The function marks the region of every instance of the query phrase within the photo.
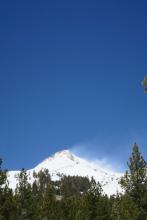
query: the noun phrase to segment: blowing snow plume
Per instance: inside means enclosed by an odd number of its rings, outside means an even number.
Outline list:
[[[99,164],[74,155],[70,150],[63,150],[59,152],[57,152],[53,155],[47,158],[32,169],[28,170],[27,173],[29,177],[29,182],[32,184],[34,180],[33,174],[34,170],[37,174],[40,170],[48,169],[52,180],[55,181],[59,180],[61,175],[72,176],[78,176],[87,177],[90,179],[93,177],[96,181],[100,183],[103,189],[103,192],[107,194],[108,195],[116,194],[117,192],[121,192],[121,188],[119,184],[119,180],[120,180],[122,174],[120,173],[111,171],[107,169],[103,166]],[[19,171],[11,171],[9,172],[8,173],[8,178],[10,185],[9,185],[14,191],[18,180],[14,177],[19,174]]]
[[[109,171],[120,172],[124,172],[125,165],[125,161],[122,165],[121,162],[119,161],[122,161],[118,157],[117,151],[114,152],[114,149],[116,149],[113,144],[113,148],[112,149],[111,144],[101,143],[99,143],[95,138],[95,140],[87,142],[84,142],[76,144],[70,148],[71,152],[72,152],[76,155],[84,158],[95,163],[96,164],[103,167],[107,170]]]

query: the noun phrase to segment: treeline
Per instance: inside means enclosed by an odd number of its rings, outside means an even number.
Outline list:
[[[128,170],[119,182],[124,190],[124,194],[119,194],[109,197],[103,193],[101,185],[95,182],[93,178],[90,180],[86,177],[72,176],[61,176],[60,181],[52,181],[48,170],[41,171],[38,173],[34,173],[35,180],[31,185],[28,180],[28,173],[23,168],[18,177],[18,184],[14,193],[9,187],[9,184],[7,178],[7,171],[2,169],[2,160],[0,160],[0,220],[147,220],[147,163],[140,153],[137,144],[134,144],[133,151],[128,163]]]

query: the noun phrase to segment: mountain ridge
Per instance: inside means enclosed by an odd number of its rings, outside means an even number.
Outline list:
[[[89,161],[83,158],[77,156],[70,151],[70,150],[66,149],[55,153],[44,160],[36,166],[34,168],[27,170],[27,172],[29,176],[29,183],[33,183],[34,178],[33,177],[33,173],[34,171],[38,173],[40,171],[46,169],[48,169],[50,174],[53,181],[55,180],[59,180],[59,175],[81,176],[85,177],[86,176],[90,179],[93,177],[95,180],[100,182],[102,186],[103,191],[109,196],[118,192],[122,192],[122,190],[119,184],[119,181],[122,175],[121,173],[111,171],[107,170],[99,165],[98,165],[92,161]],[[9,171],[8,174],[8,178],[10,189],[11,187],[14,191],[15,187],[16,189],[17,179],[14,177],[19,174],[20,171]]]

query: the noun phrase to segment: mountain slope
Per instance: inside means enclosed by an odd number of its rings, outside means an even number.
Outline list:
[[[103,168],[94,163],[81,158],[76,156],[73,154],[68,150],[64,150],[54,154],[54,155],[46,159],[42,162],[32,169],[27,171],[30,177],[29,180],[32,184],[33,180],[33,171],[38,172],[43,169],[48,169],[51,175],[52,180],[58,180],[59,178],[59,174],[69,175],[72,176],[76,175],[81,176],[86,176],[90,178],[93,176],[95,180],[100,182],[102,186],[104,192],[108,195],[117,194],[115,193],[120,192],[122,191],[120,186],[118,182],[122,174],[106,170]],[[20,172],[18,171],[10,171],[9,173],[8,171],[8,176],[9,184],[12,189],[15,189],[17,183],[17,179],[14,177]]]

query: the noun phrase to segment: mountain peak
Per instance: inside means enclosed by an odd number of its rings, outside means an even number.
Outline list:
[[[37,173],[41,171],[41,170],[48,169],[51,176],[52,180],[56,181],[59,180],[59,174],[64,175],[88,177],[90,180],[92,176],[95,180],[100,182],[103,188],[104,192],[108,195],[116,194],[116,192],[120,192],[122,191],[120,186],[119,185],[119,181],[121,176],[119,173],[111,172],[110,172],[106,170],[102,167],[98,166],[96,163],[88,161],[73,154],[70,150],[66,149],[61,151],[57,152],[43,161],[35,167],[32,169],[27,171],[30,179],[31,184],[34,180],[33,174],[34,170]],[[12,189],[16,189],[17,181],[14,174],[18,174],[18,171],[11,172],[10,170],[9,175],[9,182]]]
[[[56,153],[51,157],[57,158],[58,157],[65,157],[69,159],[74,161],[74,156],[70,150],[67,149],[65,150],[60,151]]]
[[[58,161],[69,160],[73,162],[77,161],[76,160],[76,156],[72,154],[70,150],[66,149],[66,150],[59,151],[52,155],[47,158],[39,164],[36,166],[38,167],[42,166],[40,167],[48,166],[48,163],[52,161]]]

